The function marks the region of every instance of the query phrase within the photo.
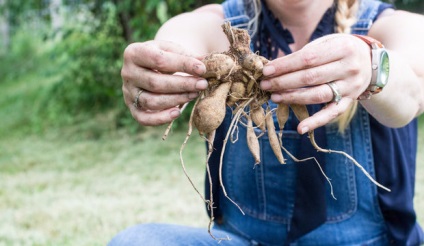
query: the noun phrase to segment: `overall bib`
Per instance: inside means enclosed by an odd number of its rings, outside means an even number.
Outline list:
[[[218,211],[221,218],[216,227],[228,230],[260,244],[271,245],[283,245],[290,229],[290,222],[293,214],[295,197],[296,174],[298,165],[316,165],[315,161],[296,162],[285,154],[287,164],[283,165],[278,162],[270,146],[267,134],[263,134],[259,139],[261,151],[261,163],[255,166],[253,158],[247,146],[246,137],[246,124],[238,124],[238,140],[234,142],[228,141],[225,151],[223,167],[223,183],[228,195],[244,211],[244,216],[235,205],[220,193]],[[370,181],[359,168],[344,156],[334,153],[326,154],[320,153],[325,163],[325,173],[330,178],[336,199],[331,196],[330,185],[326,185],[327,218],[324,224],[305,236],[296,241],[293,245],[387,245],[386,229],[383,217],[379,208],[377,197],[377,186]],[[324,148],[344,151],[358,161],[371,176],[375,176],[368,114],[360,105],[355,116],[343,134],[338,133],[337,125],[328,124],[325,128],[325,136],[327,144]],[[366,34],[378,11],[378,2],[370,1],[362,1],[359,11],[359,18],[352,30],[357,34]],[[304,137],[298,134],[295,127],[285,127],[283,133],[283,145],[290,153],[296,157],[302,156],[302,149],[305,143]],[[240,6],[236,6],[243,1],[228,1],[223,4],[225,17],[232,21],[232,26],[242,24],[247,19],[239,18],[233,18],[240,15]],[[219,131],[225,131],[229,127],[232,115],[230,109]],[[292,113],[289,117],[288,124],[297,122]],[[274,115],[274,123],[279,131],[277,121]],[[262,134],[260,129],[256,129],[256,135]],[[270,102],[272,109],[277,106]]]

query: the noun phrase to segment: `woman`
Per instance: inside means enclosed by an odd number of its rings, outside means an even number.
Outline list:
[[[245,1],[227,0],[221,5],[208,5],[191,12],[174,17],[162,26],[153,41],[131,44],[125,51],[122,72],[125,101],[137,121],[143,125],[158,125],[167,123],[181,115],[177,106],[198,97],[198,92],[207,88],[207,82],[200,77],[206,70],[199,58],[211,52],[228,50],[229,43],[220,27],[224,20],[229,20],[234,25],[247,26],[253,35],[253,49],[272,61],[264,67],[261,89],[272,92],[269,104],[274,108],[276,103],[308,105],[311,116],[299,123],[291,113],[284,130],[284,146],[298,158],[314,156],[324,166],[325,172],[331,179],[336,200],[332,198],[329,186],[313,161],[297,164],[287,156],[287,165],[280,165],[269,148],[267,136],[261,137],[262,163],[253,170],[254,161],[247,149],[243,136],[246,132],[244,125],[239,126],[239,141],[227,145],[224,161],[223,180],[229,197],[239,205],[245,216],[222,194],[217,181],[217,168],[224,135],[231,119],[230,112],[218,130],[210,163],[212,170],[215,226],[212,234],[220,238],[229,236],[232,240],[220,242],[227,245],[418,245],[424,242],[423,232],[417,222],[413,204],[417,134],[417,118],[424,110],[424,44],[423,16],[394,10],[391,5],[372,0],[347,0],[297,1],[285,0]],[[147,224],[133,227],[122,232],[111,241],[110,245],[214,245],[218,243],[208,235],[207,230],[174,225]],[[304,133],[314,130],[320,146],[330,149],[342,150],[354,157],[378,181],[392,192],[377,188],[345,157],[334,154],[316,154]],[[351,35],[350,33],[365,35],[372,38]],[[181,77],[181,72],[191,75]]]

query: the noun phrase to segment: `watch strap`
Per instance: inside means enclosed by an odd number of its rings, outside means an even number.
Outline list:
[[[380,48],[384,48],[384,45],[379,41],[371,37],[362,35],[354,34],[351,35],[358,37],[366,43],[373,49]]]
[[[373,50],[382,49],[384,49],[384,45],[379,41],[371,37],[362,35],[352,34],[354,36],[360,39],[370,46],[371,50],[370,54],[371,58],[371,63],[372,75],[370,83],[366,90],[358,97],[358,100],[365,100],[370,99],[372,95],[376,94],[382,91],[382,88],[376,85],[377,79],[377,72],[379,64],[378,65],[379,59],[375,57],[374,58]]]

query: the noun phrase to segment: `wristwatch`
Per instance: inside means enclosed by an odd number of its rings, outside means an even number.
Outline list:
[[[389,72],[390,68],[389,63],[389,57],[388,53],[382,44],[377,40],[368,36],[358,35],[354,35],[362,40],[370,46],[371,50],[371,61],[372,75],[370,83],[368,87],[358,98],[358,100],[370,99],[372,95],[376,94],[382,91],[384,87],[388,82]]]

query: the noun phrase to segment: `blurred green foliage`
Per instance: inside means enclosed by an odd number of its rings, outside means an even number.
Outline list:
[[[183,12],[190,11],[206,4],[215,3],[221,3],[223,0],[187,0],[183,1],[177,0],[114,0],[119,12],[119,20],[123,29],[127,42],[136,41],[142,41],[152,39],[160,26],[163,23],[171,17]]]
[[[422,0],[385,0],[385,2],[388,2],[393,4],[399,9],[406,10],[417,13],[424,13],[424,1]]]
[[[120,71],[121,63],[120,59],[125,46],[125,42],[121,35],[120,28],[116,21],[116,7],[111,3],[102,4],[102,10],[98,16],[94,16],[91,12],[81,9],[78,14],[80,18],[75,18],[74,23],[68,23],[63,29],[60,40],[49,54],[57,63],[60,74],[58,81],[48,88],[45,98],[41,105],[44,112],[46,112],[49,119],[55,122],[60,122],[64,117],[64,112],[69,116],[73,116],[86,113],[98,113],[112,108],[116,108],[122,96],[120,81]]]

